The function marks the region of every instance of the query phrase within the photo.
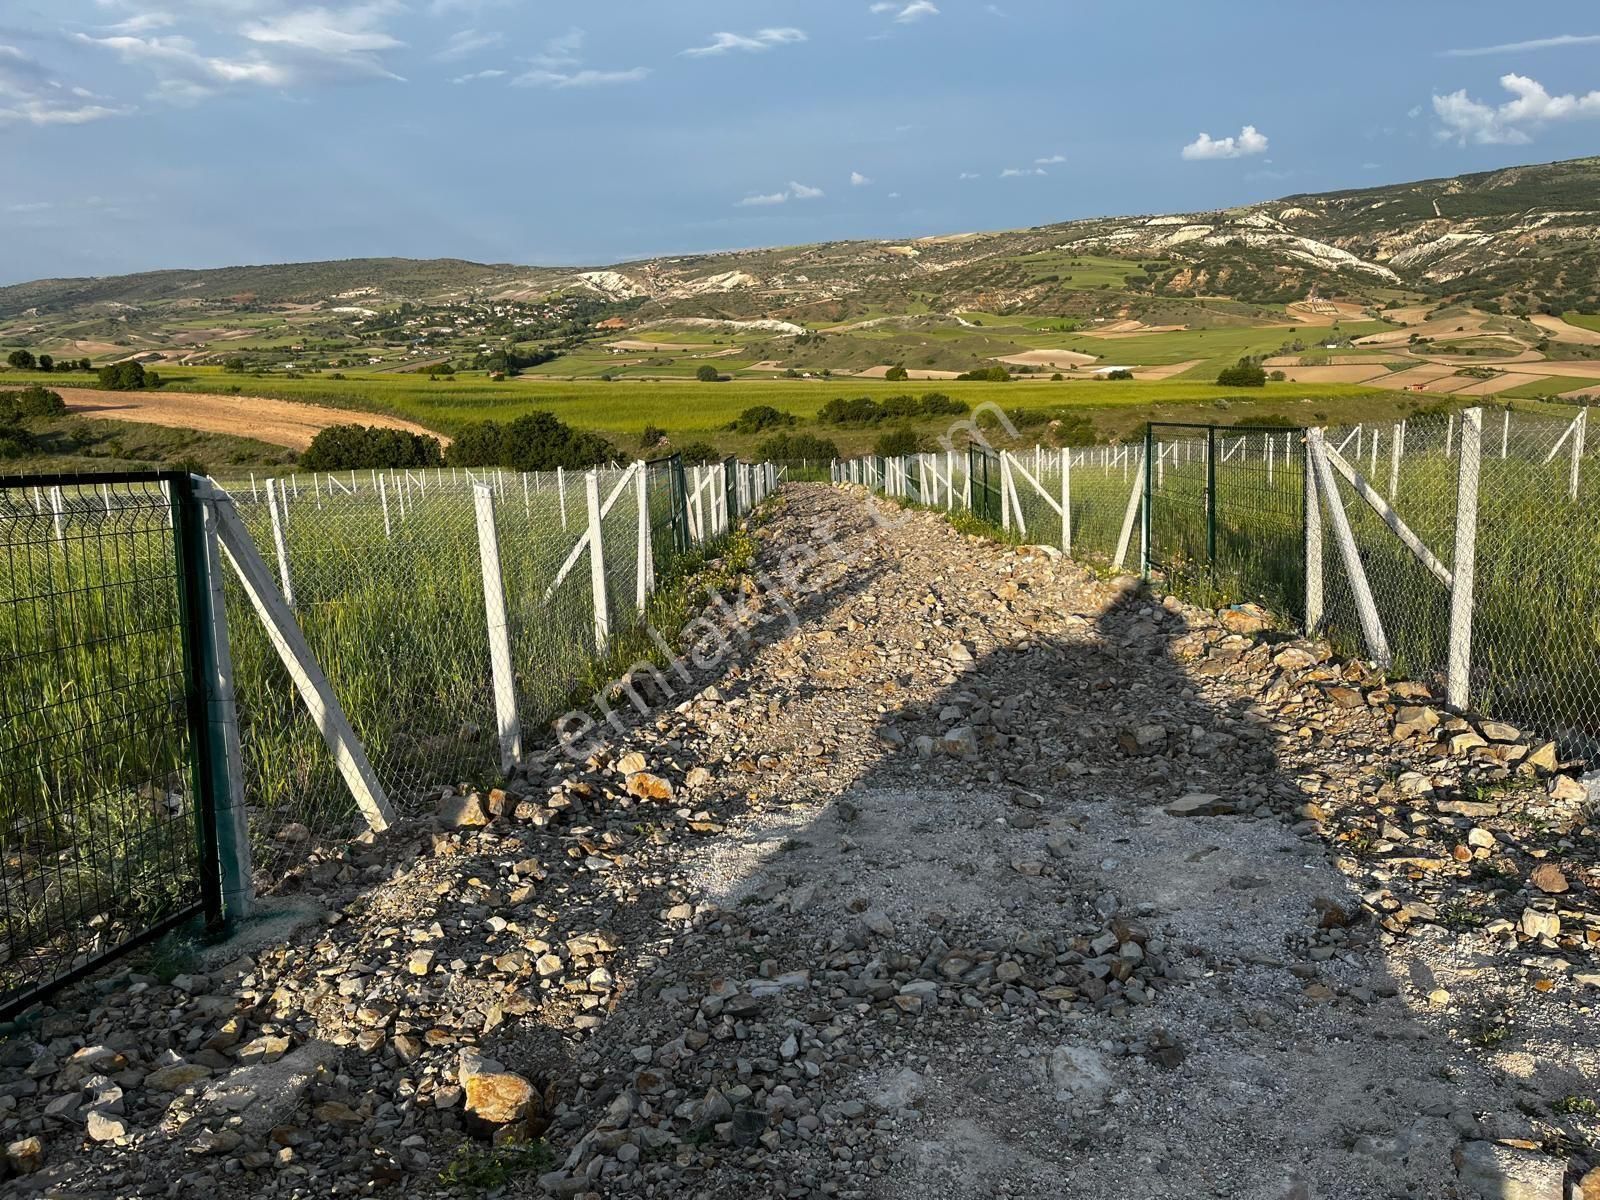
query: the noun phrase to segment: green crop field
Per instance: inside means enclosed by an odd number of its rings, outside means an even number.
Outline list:
[[[1581,313],[1570,311],[1563,315],[1563,319],[1569,323],[1582,328],[1600,332],[1600,313]]]

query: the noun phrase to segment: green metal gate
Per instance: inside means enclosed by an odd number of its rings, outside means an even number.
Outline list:
[[[1146,430],[1144,520],[1145,571],[1162,573],[1171,589],[1208,606],[1253,600],[1279,612],[1298,614],[1304,611],[1305,445],[1303,430],[1280,427],[1152,423]]]
[[[0,1016],[16,1012],[56,987],[94,970],[127,949],[197,915],[220,920],[212,746],[208,737],[205,683],[211,657],[208,571],[203,526],[191,476],[179,472],[0,477],[0,992]]]
[[[972,443],[968,448],[969,496],[971,510],[974,516],[996,525],[1003,524],[1001,470],[999,457],[992,449]]]

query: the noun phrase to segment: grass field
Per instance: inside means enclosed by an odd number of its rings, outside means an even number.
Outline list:
[[[1600,333],[1600,314],[1584,314],[1570,311],[1563,314],[1563,319],[1571,324]]]
[[[1229,423],[1284,417],[1307,425],[1396,420],[1433,405],[1470,403],[1434,394],[1403,393],[1352,384],[1270,383],[1262,389],[1221,389],[1203,377],[1156,381],[1051,380],[1038,375],[1003,384],[947,381],[898,383],[856,378],[812,379],[744,378],[705,384],[691,378],[667,380],[567,381],[528,376],[496,382],[479,373],[432,380],[426,375],[350,371],[340,380],[328,375],[241,377],[213,368],[176,368],[165,373],[169,392],[226,393],[237,386],[244,395],[311,402],[349,411],[354,422],[365,412],[402,417],[448,435],[481,420],[509,420],[531,411],[550,411],[573,426],[600,431],[630,453],[647,423],[665,429],[674,442],[710,441],[723,452],[752,456],[763,435],[737,435],[724,428],[747,408],[764,404],[799,418],[802,430],[831,438],[845,455],[868,451],[882,428],[843,429],[815,424],[816,412],[835,397],[883,397],[938,391],[975,406],[990,402],[1010,410],[1086,417],[1102,437],[1130,437],[1148,420],[1205,420]],[[194,451],[210,465],[251,461],[240,446]],[[1214,337],[1237,348],[1237,338],[1260,330],[1163,335],[1193,341]],[[948,417],[912,422],[911,428],[934,439],[954,424]],[[48,385],[60,378],[11,372],[0,377],[0,386],[37,380]],[[1513,390],[1508,399],[1527,399],[1553,391],[1548,383]],[[1026,442],[1048,436],[1041,427],[1023,430]],[[1585,381],[1573,378],[1562,390],[1582,387]],[[127,455],[173,461],[172,455]]]

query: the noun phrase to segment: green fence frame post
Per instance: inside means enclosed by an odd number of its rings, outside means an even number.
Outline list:
[[[1217,530],[1216,463],[1216,430],[1214,426],[1207,426],[1206,524],[1207,556],[1213,582],[1216,576],[1216,534]]]
[[[248,834],[243,817],[241,754],[225,611],[222,601],[222,569],[214,526],[209,519],[205,499],[209,481],[185,474],[172,476],[170,489],[179,572],[191,753],[191,778],[197,806],[203,911],[208,925],[247,917],[253,895]]]
[[[1155,443],[1153,423],[1147,423],[1144,442],[1143,469],[1144,473],[1143,486],[1141,568],[1142,579],[1148,581],[1150,577],[1153,551],[1152,537],[1153,523],[1152,519],[1153,503],[1153,457]]]

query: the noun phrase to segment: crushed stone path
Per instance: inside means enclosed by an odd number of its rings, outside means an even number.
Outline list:
[[[903,511],[849,488],[789,486],[759,525],[756,576],[685,630],[694,664],[637,687],[657,702],[617,722],[583,762],[550,745],[501,791],[453,793],[402,829],[314,854],[277,911],[307,920],[173,978],[128,971],[81,987],[0,1046],[0,1115],[17,1195],[442,1195],[708,1197],[1236,1197],[1247,1200],[1509,1197],[1570,1200],[1596,1158],[1593,915],[1585,806],[1547,750],[1492,722],[1473,725],[1243,613],[1199,611],[1047,554],[964,537],[932,513]],[[537,1151],[492,1148],[535,1133]]]

